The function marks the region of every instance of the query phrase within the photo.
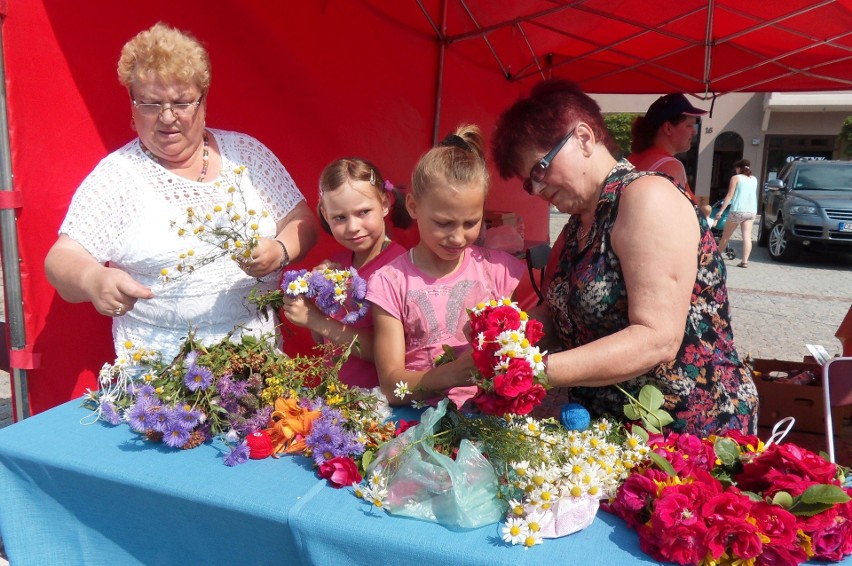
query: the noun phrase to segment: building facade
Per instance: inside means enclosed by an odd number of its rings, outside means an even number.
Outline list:
[[[734,174],[733,163],[742,158],[751,160],[753,173],[757,176],[761,189],[764,182],[773,178],[787,161],[796,158],[829,159],[842,159],[839,135],[843,122],[852,114],[852,91],[837,92],[801,93],[733,93],[721,95],[714,100],[689,97],[693,105],[710,111],[701,120],[699,131],[691,151],[678,156],[684,161],[691,185],[698,197],[712,204],[724,197],[730,177]],[[593,95],[604,113],[626,112],[643,114],[658,95]]]

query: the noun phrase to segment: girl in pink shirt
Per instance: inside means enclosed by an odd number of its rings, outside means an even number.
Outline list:
[[[525,271],[521,262],[506,252],[473,246],[480,231],[489,179],[483,151],[484,140],[478,127],[467,125],[459,128],[420,158],[412,177],[412,192],[406,195],[406,207],[417,224],[420,240],[416,246],[374,273],[368,283],[367,298],[373,304],[375,343],[382,346],[375,349],[375,361],[382,390],[392,403],[402,402],[394,393],[395,385],[402,381],[419,399],[454,386],[468,384],[474,367],[466,334],[468,319],[467,310],[482,301],[512,295]],[[457,354],[467,352],[450,363],[434,367],[434,360],[443,353],[443,344],[453,347]]]
[[[403,228],[410,225],[411,221],[398,190],[385,180],[375,165],[362,158],[347,158],[334,161],[323,170],[319,180],[320,192],[318,214],[322,228],[333,236],[344,248],[316,268],[343,269],[354,266],[360,277],[366,280],[375,271],[406,251],[404,247],[390,240],[386,232],[385,218],[389,216],[393,226]],[[284,295],[283,315],[296,326],[309,328],[317,342],[326,341],[346,346],[357,336],[358,344],[340,371],[340,380],[349,385],[370,388],[378,385],[374,356],[372,318],[370,313],[353,324],[347,325],[336,318],[325,315],[310,301],[306,301],[302,296],[292,297]]]

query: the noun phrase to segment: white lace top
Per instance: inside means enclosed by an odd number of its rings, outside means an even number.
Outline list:
[[[196,338],[207,344],[219,341],[238,324],[255,334],[274,332],[274,316],[268,322],[259,317],[255,307],[246,302],[249,291],[256,285],[262,290],[274,289],[281,274],[273,271],[260,282],[245,274],[228,255],[197,268],[193,273],[166,283],[159,281],[163,267],[173,273],[180,254],[192,247],[197,257],[209,257],[215,248],[192,237],[180,237],[171,222],[185,220],[187,207],[197,210],[212,210],[213,206],[233,200],[237,207],[242,207],[242,200],[227,196],[227,188],[235,183],[234,169],[243,164],[246,168],[239,181],[239,187],[246,200],[246,208],[269,211],[268,217],[261,219],[259,232],[262,237],[275,237],[277,223],[304,199],[290,175],[272,152],[256,139],[240,133],[207,129],[217,142],[223,163],[220,178],[200,183],[174,175],[145,154],[137,138],[103,159],[76,191],[60,231],[82,245],[99,261],[124,270],[140,283],[151,288],[155,296],[152,300],[139,299],[132,311],[113,320],[113,334],[117,356],[125,353],[124,342],[130,340],[135,346],[158,350],[167,362],[173,358],[190,328],[196,328]]]

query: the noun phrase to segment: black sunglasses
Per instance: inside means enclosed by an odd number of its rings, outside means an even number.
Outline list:
[[[544,179],[548,168],[554,158],[571,137],[574,135],[575,129],[572,129],[556,146],[531,168],[529,176],[523,183],[523,187],[526,192],[531,195],[537,194],[541,189],[540,185]]]

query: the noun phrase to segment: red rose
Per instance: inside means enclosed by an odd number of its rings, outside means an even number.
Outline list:
[[[336,457],[325,461],[325,462],[319,466],[318,474],[322,479],[327,479],[334,488],[339,488],[357,483],[361,481],[362,477],[358,471],[357,466],[352,458],[340,457]]]
[[[264,430],[249,434],[246,439],[250,452],[250,458],[255,459],[263,459],[268,457],[272,454],[273,446],[269,433]]]
[[[397,427],[395,431],[395,437],[400,435],[410,428],[419,424],[419,421],[408,421],[401,418],[398,423]]]
[[[495,374],[494,365],[496,361],[494,356],[491,352],[479,350],[473,350],[472,355],[473,361],[477,369],[485,380],[489,380],[493,378]]]
[[[488,315],[488,328],[496,330],[497,333],[509,330],[520,330],[520,313],[514,308],[506,305],[495,307]]]
[[[525,331],[525,335],[531,345],[535,345],[544,335],[542,322],[534,319],[527,320]]]
[[[546,394],[546,390],[539,384],[534,384],[529,388],[511,401],[508,412],[520,415],[525,415],[530,413],[535,407],[539,405]]]
[[[533,377],[532,370],[528,362],[522,358],[513,358],[510,361],[506,372],[496,375],[493,380],[495,392],[503,397],[514,398],[527,391],[533,384]]]

